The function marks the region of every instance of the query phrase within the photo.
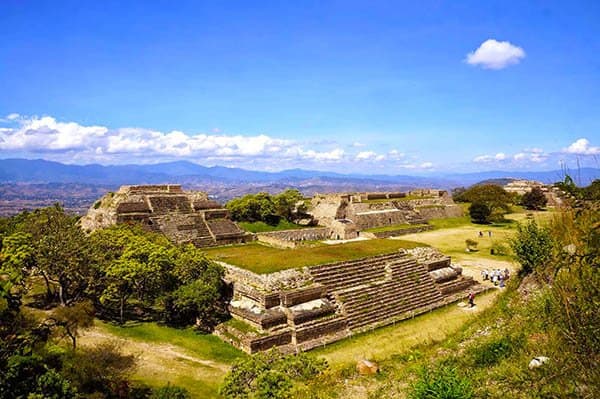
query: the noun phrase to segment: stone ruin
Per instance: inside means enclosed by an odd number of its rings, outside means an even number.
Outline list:
[[[108,193],[93,205],[81,220],[81,227],[88,232],[120,223],[138,223],[148,230],[163,233],[173,242],[184,244],[191,243],[199,247],[239,243],[251,240],[252,236],[247,234],[235,223],[230,219],[228,211],[215,201],[211,200],[206,193],[197,191],[183,191],[180,185],[167,184],[169,185],[143,185],[123,186],[115,193]]]
[[[455,204],[446,191],[429,189],[404,192],[375,192],[314,195],[308,212],[319,225],[330,227],[332,239],[349,239],[358,237],[362,230],[387,226],[408,224],[421,225],[426,224],[429,219],[436,218],[457,217],[462,216],[462,208]],[[421,229],[408,232],[415,232],[423,230]]]
[[[232,287],[233,297],[229,307],[231,315],[244,323],[245,328],[240,328],[234,323],[225,323],[218,326],[215,333],[228,342],[249,353],[253,353],[275,347],[286,353],[302,351],[333,342],[367,330],[404,320],[467,297],[469,289],[477,293],[488,289],[471,278],[462,275],[462,269],[451,264],[451,259],[431,248],[419,248],[349,261],[324,264],[261,275],[221,262],[226,270],[226,279]]]

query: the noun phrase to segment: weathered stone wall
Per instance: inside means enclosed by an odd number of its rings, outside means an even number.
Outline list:
[[[326,227],[317,227],[315,228],[311,228],[277,231],[261,233],[256,234],[257,240],[277,247],[288,248],[293,248],[303,241],[323,240],[329,238],[330,233],[330,229]]]
[[[459,217],[463,216],[463,212],[462,208],[458,205],[443,205],[437,206],[422,206],[417,208],[418,212],[423,218],[427,220],[439,218],[446,218]]]
[[[428,226],[417,226],[409,228],[394,230],[379,232],[372,233],[378,238],[386,238],[405,235],[418,233],[420,232],[432,230],[433,226],[426,225]]]

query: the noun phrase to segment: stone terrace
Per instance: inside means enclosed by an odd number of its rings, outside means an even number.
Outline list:
[[[258,275],[227,264],[223,264],[227,271],[227,279],[233,287],[233,299],[230,306],[231,315],[253,327],[254,332],[241,332],[228,325],[219,326],[216,333],[233,344],[251,353],[277,346],[288,352],[305,350],[344,338],[363,331],[412,317],[466,297],[466,288],[480,292],[486,289],[471,278],[462,277],[462,269],[451,266],[450,258],[437,253],[433,257],[430,250],[413,251],[420,259],[403,250],[392,253],[368,257],[351,261],[339,262],[288,270],[268,275]]]

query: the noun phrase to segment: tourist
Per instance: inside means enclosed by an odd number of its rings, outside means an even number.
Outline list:
[[[492,237],[492,231],[488,231],[488,233],[489,237]]]
[[[483,269],[481,272],[482,278],[483,281],[488,280],[488,271],[487,269]]]
[[[483,237],[483,232],[481,231],[479,231],[479,237]]]
[[[474,307],[475,306],[474,301],[475,293],[474,295],[473,291],[469,291],[468,299],[470,308]]]
[[[504,281],[504,277],[501,273],[498,278],[499,280],[499,286],[500,288],[504,288],[505,286]]]

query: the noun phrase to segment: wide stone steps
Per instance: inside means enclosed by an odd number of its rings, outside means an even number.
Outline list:
[[[418,264],[413,259],[402,259],[387,266],[391,269],[391,279],[371,284],[366,284],[337,291],[336,294],[343,308],[348,321],[348,326],[352,331],[372,324],[380,324],[391,318],[398,317],[407,312],[417,309],[427,307],[444,299],[431,277],[422,265]]]
[[[399,252],[389,254],[381,255],[368,258],[357,259],[357,260],[343,262],[320,265],[310,267],[310,271],[315,274],[326,273],[329,271],[343,269],[349,266],[375,262],[387,260],[404,257],[405,255]]]
[[[438,288],[443,295],[449,295],[455,292],[463,290],[473,285],[474,281],[472,277],[465,277],[449,281],[444,283],[438,284]]]
[[[405,313],[413,310],[431,305],[442,299],[438,294],[430,292],[429,293],[417,292],[411,297],[403,297],[396,296],[387,298],[387,302],[382,301],[372,302],[365,307],[360,308],[356,307],[347,315],[348,325],[351,330],[371,324],[375,324],[382,323],[391,318],[397,317]]]

